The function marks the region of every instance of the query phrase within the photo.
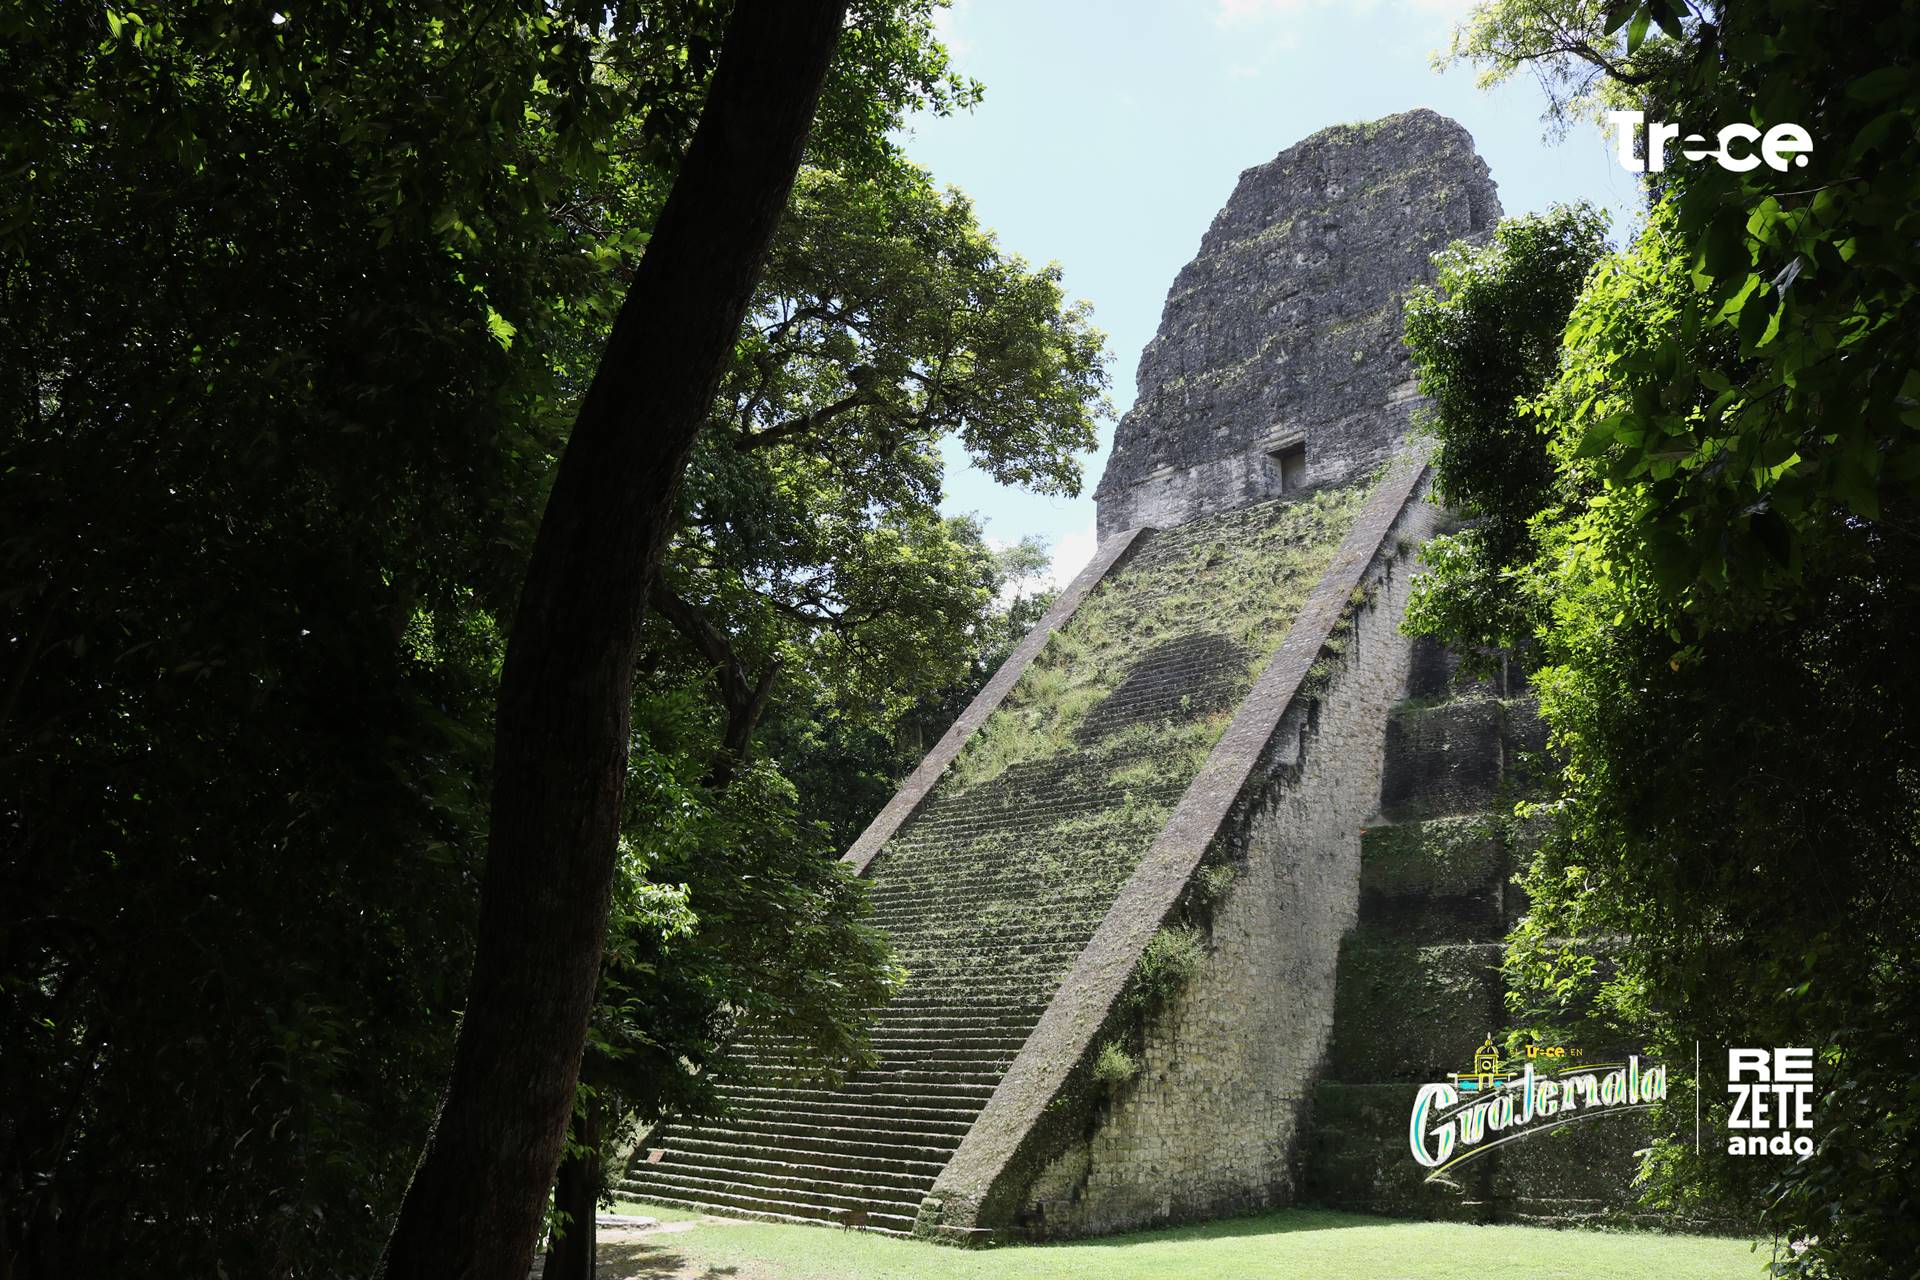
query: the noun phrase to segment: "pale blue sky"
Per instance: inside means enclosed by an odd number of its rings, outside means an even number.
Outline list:
[[[1448,0],[1114,0],[960,0],[942,21],[957,65],[986,85],[985,100],[971,112],[913,122],[905,150],[940,182],[969,192],[983,224],[998,230],[1003,246],[1033,261],[1059,260],[1070,297],[1089,299],[1113,354],[1113,402],[1118,413],[1131,406],[1138,357],[1157,326],[1164,295],[1242,172],[1322,127],[1427,106],[1460,121],[1474,137],[1509,214],[1585,197],[1613,212],[1617,238],[1637,207],[1635,180],[1618,166],[1597,128],[1555,144],[1542,140],[1541,93],[1530,81],[1480,91],[1469,68],[1435,74],[1429,63],[1471,4]],[[1093,490],[1112,440],[1108,422],[1079,499],[1045,498],[995,484],[949,450],[947,510],[978,512],[997,542],[1038,534],[1056,549],[1056,572],[1074,572],[1092,551]]]

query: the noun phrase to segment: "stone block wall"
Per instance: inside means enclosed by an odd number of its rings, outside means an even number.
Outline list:
[[[1168,1004],[1148,1015],[1137,1039],[1140,1071],[1132,1081],[1096,1088],[1077,1098],[1081,1121],[1031,1179],[1012,1227],[1026,1237],[1071,1236],[1219,1216],[1292,1202],[1307,1103],[1335,1021],[1334,976],[1340,938],[1353,922],[1358,904],[1360,828],[1377,803],[1387,708],[1402,695],[1410,645],[1397,629],[1412,571],[1402,547],[1423,539],[1435,512],[1417,497],[1399,513],[1363,576],[1345,619],[1320,657],[1311,680],[1287,707],[1241,797],[1219,829],[1202,876],[1231,877],[1223,894],[1202,909],[1207,939],[1204,960]]]
[[[1647,1136],[1642,1116],[1626,1114],[1589,1119],[1490,1151],[1430,1183],[1406,1147],[1410,1109],[1419,1086],[1465,1068],[1476,1045],[1508,1027],[1503,938],[1526,904],[1511,876],[1529,854],[1538,833],[1512,815],[1513,802],[1535,786],[1546,742],[1537,708],[1516,672],[1503,669],[1487,680],[1464,681],[1456,657],[1422,639],[1412,653],[1405,699],[1388,720],[1379,814],[1367,822],[1360,850],[1358,922],[1340,946],[1334,1030],[1323,1075],[1315,1089],[1301,1196],[1310,1203],[1397,1216],[1554,1223],[1639,1220],[1630,1183]]]

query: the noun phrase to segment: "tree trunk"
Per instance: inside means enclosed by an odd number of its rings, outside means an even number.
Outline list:
[[[602,1161],[600,1148],[603,1136],[600,1102],[588,1100],[584,1119],[576,1109],[568,1135],[576,1147],[586,1148],[582,1154],[567,1154],[561,1161],[555,1185],[555,1207],[568,1215],[569,1220],[550,1243],[541,1280],[593,1280],[597,1246],[597,1213]]]
[[[824,77],[844,20],[845,0],[741,0],[730,23],[699,126],[618,317],[561,461],[540,527],[508,647],[497,712],[491,825],[473,975],[446,1100],[389,1240],[381,1272],[392,1280],[526,1280],[572,1107],[607,923],[628,752],[633,670],[647,591],[672,528],[676,486],[733,344],[794,178]]]

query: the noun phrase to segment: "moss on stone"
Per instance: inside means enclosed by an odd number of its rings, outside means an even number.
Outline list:
[[[1149,545],[1092,592],[957,758],[942,788],[963,792],[991,780],[1016,764],[1081,754],[1109,756],[1116,771],[1139,764],[1140,747],[1148,747],[1168,764],[1165,776],[1194,772],[1231,717],[1212,715],[1202,721],[1143,727],[1086,745],[1073,736],[1089,713],[1154,646],[1185,636],[1227,634],[1249,651],[1245,685],[1267,664],[1361,508],[1371,484],[1317,491],[1306,498],[1261,504],[1214,520],[1156,534]]]
[[[1359,929],[1342,944],[1330,1062],[1333,1078],[1356,1081],[1429,1080],[1467,1060],[1482,1037],[1504,1025],[1502,949],[1498,943],[1425,946],[1407,946],[1396,932]]]
[[[1433,819],[1371,828],[1363,834],[1360,887],[1362,893],[1377,892],[1396,896],[1422,894],[1453,896],[1483,892],[1499,887],[1506,875],[1502,820],[1495,815],[1481,814]]]

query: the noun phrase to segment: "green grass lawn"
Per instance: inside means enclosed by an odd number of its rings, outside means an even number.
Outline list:
[[[1052,1245],[1015,1246],[969,1251],[834,1229],[698,1219],[697,1215],[648,1205],[622,1204],[616,1212],[654,1216],[682,1227],[630,1240],[602,1239],[603,1275],[642,1280],[689,1277],[735,1280],[1181,1280],[1569,1280],[1761,1280],[1766,1256],[1740,1240],[1710,1237],[1397,1221],[1327,1211],[1293,1210],[1196,1226]]]

